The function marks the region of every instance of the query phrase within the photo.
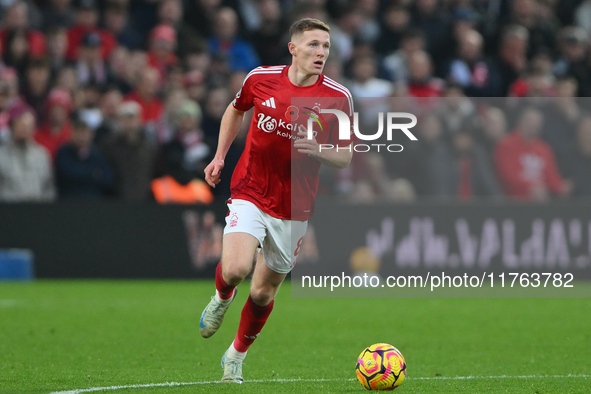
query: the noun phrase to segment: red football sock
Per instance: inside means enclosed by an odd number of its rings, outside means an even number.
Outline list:
[[[223,299],[229,299],[232,297],[235,286],[229,285],[224,281],[222,274],[222,263],[220,262],[217,266],[216,270],[215,281],[215,285],[219,295]]]
[[[273,300],[269,305],[263,307],[255,304],[250,295],[242,311],[238,332],[234,341],[234,346],[237,351],[242,352],[246,352],[259,334],[266,322],[273,308],[274,302]]]

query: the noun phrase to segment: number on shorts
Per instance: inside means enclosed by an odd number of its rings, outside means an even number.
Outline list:
[[[294,256],[297,257],[300,251],[302,242],[304,237],[303,236],[298,240],[297,245],[297,247],[294,253]]]

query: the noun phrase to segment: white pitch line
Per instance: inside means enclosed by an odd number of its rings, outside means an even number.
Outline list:
[[[219,381],[203,381],[201,382],[172,382],[148,384],[139,384],[118,386],[100,387],[62,391],[56,391],[49,394],[75,394],[99,391],[111,391],[125,389],[185,386],[219,384],[223,382]],[[578,375],[571,374],[567,375],[522,375],[512,376],[508,375],[488,376],[467,376],[445,377],[441,376],[435,377],[408,377],[405,379],[414,380],[472,380],[481,379],[485,380],[490,379],[528,379],[535,378],[539,379],[548,378],[591,378],[591,375],[581,374]],[[247,384],[256,383],[275,383],[304,382],[320,382],[343,381],[343,380],[352,381],[357,379],[304,379],[298,378],[296,379],[281,379],[259,380],[250,380],[246,382]]]

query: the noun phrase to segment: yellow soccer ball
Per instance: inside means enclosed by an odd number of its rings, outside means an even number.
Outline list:
[[[379,343],[370,346],[363,350],[359,356],[357,361],[356,370],[357,377],[360,383],[368,390],[394,390],[403,383],[406,373],[406,363],[404,357],[397,348],[391,345],[383,343]]]

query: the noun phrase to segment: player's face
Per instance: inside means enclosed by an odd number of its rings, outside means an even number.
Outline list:
[[[317,75],[321,74],[329,54],[330,46],[330,37],[328,32],[321,30],[310,30],[293,37],[290,47],[294,62],[300,70],[312,75]]]

